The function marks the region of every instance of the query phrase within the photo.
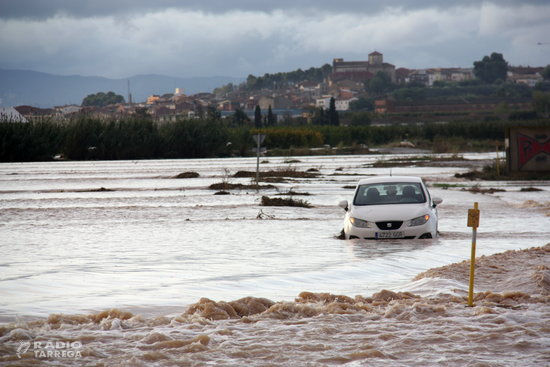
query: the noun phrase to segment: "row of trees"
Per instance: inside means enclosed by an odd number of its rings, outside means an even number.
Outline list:
[[[323,125],[340,126],[340,120],[339,115],[336,109],[335,100],[332,96],[330,99],[328,111],[323,108],[318,108],[314,110],[312,121],[312,125]]]
[[[56,154],[72,160],[102,159],[106,160],[129,159],[212,157],[226,155],[226,144],[229,140],[228,135],[228,128],[218,121],[212,120],[186,120],[158,126],[149,119],[130,119],[123,121],[103,121],[92,118],[82,118],[63,125],[46,122],[14,123],[0,123],[0,161],[20,161],[51,160]]]
[[[259,105],[256,105],[255,109],[254,120],[254,127],[256,128],[260,128],[263,126],[275,126],[277,123],[277,115],[273,113],[271,106],[270,104],[268,107],[268,111],[266,116],[262,115],[261,109]]]
[[[47,122],[15,123],[0,123],[0,161],[34,161],[51,160],[55,155],[62,154],[66,159],[77,160],[102,159],[110,160],[125,159],[177,158],[221,157],[231,155],[247,156],[255,145],[251,135],[260,132],[268,135],[266,142],[269,149],[280,148],[310,148],[328,144],[332,146],[360,144],[377,145],[398,141],[404,136],[431,144],[439,140],[447,140],[459,137],[470,142],[485,139],[503,141],[506,126],[517,126],[519,122],[458,122],[445,124],[379,126],[350,126],[312,125],[292,127],[269,127],[255,130],[250,126],[231,127],[222,121],[209,119],[197,120],[183,120],[158,126],[147,119],[136,118],[123,121],[102,121],[90,118],[83,118],[64,125],[58,125]],[[546,119],[537,123],[543,126],[550,126],[550,120]]]
[[[241,84],[240,88],[248,91],[264,89],[270,89],[275,90],[286,87],[290,84],[298,83],[304,81],[318,82],[319,83],[324,81],[329,76],[332,71],[332,65],[326,64],[318,68],[312,67],[306,70],[299,69],[289,72],[283,72],[272,74],[267,73],[259,77],[252,75],[248,76],[245,83]]]
[[[124,103],[125,101],[124,96],[118,95],[111,91],[106,93],[100,92],[86,96],[83,100],[81,106],[90,106],[101,107],[113,104]]]

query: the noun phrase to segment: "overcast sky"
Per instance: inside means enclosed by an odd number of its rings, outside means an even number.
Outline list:
[[[0,68],[33,70],[64,75],[76,74],[123,78],[138,74],[160,74],[183,77],[202,76],[231,76],[242,77],[321,66],[336,57],[352,60],[366,60],[369,53],[376,50],[384,54],[384,61],[405,68],[451,67],[471,67],[474,61],[498,51],[512,65],[547,66],[550,62],[550,0],[494,0],[484,1],[462,0],[449,1],[439,0],[329,0],[179,0],[0,0]]]

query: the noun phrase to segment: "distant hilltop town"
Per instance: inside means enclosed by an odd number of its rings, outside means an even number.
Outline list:
[[[69,119],[74,116],[84,114],[103,119],[109,119],[146,114],[159,123],[203,117],[207,111],[216,110],[222,118],[240,109],[253,119],[256,105],[263,111],[272,110],[280,121],[284,118],[306,116],[316,109],[328,109],[332,99],[337,111],[366,110],[382,115],[386,114],[429,111],[494,110],[504,99],[495,97],[455,98],[432,99],[427,104],[426,99],[410,97],[397,99],[395,90],[406,87],[429,88],[460,83],[465,84],[477,80],[473,68],[442,68],[416,69],[396,68],[393,64],[385,62],[382,53],[375,51],[368,55],[368,61],[347,61],[341,58],[335,58],[331,65],[288,73],[267,74],[263,77],[250,76],[242,85],[229,84],[216,89],[211,93],[185,94],[182,86],[173,92],[160,95],[151,95],[143,102],[133,102],[129,89],[126,102],[100,106],[89,106],[69,105],[46,109],[29,106],[21,106],[1,109],[0,119],[15,121],[26,121],[38,118]],[[544,67],[512,67],[507,64],[502,80],[511,85],[533,88],[544,80],[543,75]],[[524,95],[517,94],[503,97],[511,110],[527,110],[531,108],[531,100]]]

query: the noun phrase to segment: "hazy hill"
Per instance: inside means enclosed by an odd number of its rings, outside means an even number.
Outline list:
[[[230,82],[238,84],[245,78],[225,77],[221,76],[184,78],[159,75],[138,75],[123,79],[111,79],[102,77],[73,75],[65,76],[25,70],[18,70],[0,69],[0,107],[27,105],[44,108],[69,104],[81,104],[83,98],[92,93],[112,91],[124,96],[127,101],[128,95],[127,83],[129,79],[133,102],[143,102],[149,95],[158,94],[173,93],[176,87],[183,88],[186,94],[193,94],[201,92],[210,92],[214,89]]]

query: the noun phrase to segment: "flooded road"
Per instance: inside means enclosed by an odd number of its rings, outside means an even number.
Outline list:
[[[18,362],[12,346],[18,340],[62,340],[82,343],[81,364],[99,365],[240,365],[243,359],[260,358],[255,365],[292,365],[291,361],[307,366],[308,355],[324,355],[311,361],[311,365],[354,363],[365,358],[385,360],[384,365],[402,365],[407,360],[356,340],[365,321],[376,323],[394,306],[354,301],[351,313],[326,311],[326,305],[304,306],[293,300],[305,291],[315,295],[325,292],[350,297],[368,297],[381,291],[410,292],[427,297],[465,291],[467,283],[454,280],[412,281],[416,275],[429,269],[469,259],[471,231],[466,225],[466,213],[476,200],[481,208],[481,225],[478,231],[478,256],[545,245],[550,240],[550,182],[471,182],[453,177],[483,164],[492,155],[464,154],[465,161],[445,165],[392,167],[392,174],[423,176],[433,196],[441,196],[439,238],[414,242],[402,240],[378,242],[344,241],[336,238],[342,228],[343,212],[336,204],[343,199],[351,200],[355,183],[365,175],[389,174],[390,168],[373,168],[372,163],[389,158],[383,155],[282,158],[266,158],[260,170],[318,170],[316,178],[289,178],[257,193],[254,189],[229,190],[231,195],[215,195],[209,185],[222,182],[250,184],[252,179],[232,177],[237,171],[255,171],[256,160],[249,158],[143,161],[15,163],[0,164],[0,321],[7,324],[0,339],[6,346],[0,353],[10,351],[14,363]],[[215,303],[253,297],[253,303],[263,299],[283,305],[255,318],[213,322],[205,315],[183,313],[204,296]],[[302,195],[293,197],[310,203],[314,208],[260,207],[261,195],[274,196],[291,191]],[[420,309],[418,318],[462,307],[403,297],[403,303]],[[330,337],[341,332],[343,323],[353,345],[348,352],[329,353]],[[292,334],[298,351],[277,361],[267,349],[281,352]],[[506,190],[489,194],[475,194],[466,190],[476,185]],[[549,316],[547,304],[534,303],[526,309]],[[71,362],[56,356],[36,361],[53,365]],[[387,343],[405,337],[406,330],[393,334],[388,330]],[[181,172],[197,172],[200,177],[183,179],[172,178]],[[528,362],[542,365],[547,357],[530,355]],[[548,337],[548,329],[536,330],[532,334]],[[425,361],[438,361],[432,350]],[[531,186],[543,191],[520,191]],[[481,365],[493,366],[490,357]],[[460,309],[460,314],[480,312]],[[213,344],[220,350],[210,355]]]

